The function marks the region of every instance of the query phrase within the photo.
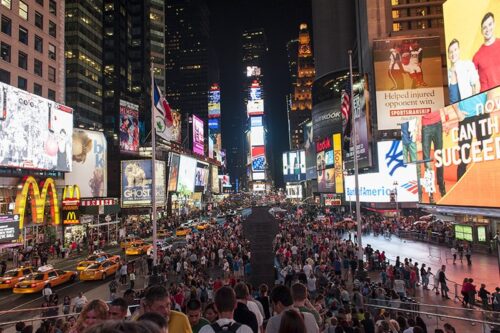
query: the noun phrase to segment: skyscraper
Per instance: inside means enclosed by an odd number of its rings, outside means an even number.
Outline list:
[[[66,104],[74,109],[75,125],[84,125],[90,127],[102,127],[102,105],[103,101],[102,80],[102,58],[103,15],[102,0],[83,0],[79,1],[73,0],[67,0],[65,14],[65,48],[66,70]]]
[[[209,69],[210,50],[209,45],[209,12],[205,0],[175,0],[167,2],[165,14],[165,46],[166,66],[165,79],[166,85],[165,93],[171,107],[181,113],[183,122],[187,115],[195,114],[204,121],[206,130],[208,115],[208,91],[210,86]],[[182,129],[184,139],[186,136],[186,122]]]
[[[297,55],[296,67],[297,71],[293,94],[288,112],[289,134],[290,149],[297,149],[303,142],[304,135],[302,131],[299,127],[299,124],[303,123],[311,118],[312,102],[312,86],[315,76],[314,63],[309,32],[307,24],[300,24],[299,36],[297,46]]]

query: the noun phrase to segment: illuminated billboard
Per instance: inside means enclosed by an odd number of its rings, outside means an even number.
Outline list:
[[[261,192],[266,190],[266,185],[261,183],[254,183],[252,187],[254,193],[255,192]]]
[[[220,175],[219,178],[220,183],[222,187],[231,187],[230,178],[230,176],[228,175]]]
[[[107,144],[105,136],[102,132],[98,132],[80,129],[74,129],[72,139],[72,158],[73,168],[71,172],[65,174],[65,183],[79,185],[81,197],[103,197],[107,196]]]
[[[185,194],[189,194],[194,192],[195,186],[195,174],[197,161],[194,158],[183,155],[181,155],[180,159],[179,168],[179,172],[177,186],[177,192]]]
[[[264,114],[264,101],[263,99],[259,99],[257,100],[249,100],[247,103],[247,115],[249,116],[260,115]]]
[[[442,73],[440,37],[426,37],[404,38],[399,37],[374,41],[373,50],[376,93],[376,103],[378,126],[378,130],[392,130],[399,129],[401,124],[411,119],[428,113],[433,110],[444,106],[444,98]]]
[[[342,133],[342,116],[340,104],[341,100],[339,98],[321,102],[314,105],[312,112],[312,117],[314,141],[317,141],[321,139],[327,137],[331,137],[335,133]]]
[[[128,161],[121,161],[121,207],[150,207],[152,203],[152,160],[130,160]],[[156,206],[162,206],[165,204],[165,161],[156,161],[155,175],[156,181]]]
[[[212,118],[208,120],[208,128],[209,134],[208,139],[209,157],[221,161],[221,150],[222,148],[220,122],[220,118]]]
[[[6,84],[0,82],[0,166],[28,169],[51,170],[65,172],[71,171],[72,165],[71,160],[73,125],[73,109]]]
[[[179,168],[180,156],[177,154],[171,153],[171,156],[169,169],[168,190],[170,192],[176,192],[177,190],[177,185],[179,172]]]
[[[407,141],[410,147],[416,148],[413,154],[409,154],[409,159],[413,161],[424,160],[429,162],[419,164],[419,174],[422,193],[421,202],[441,205],[468,206],[500,207],[500,196],[494,195],[500,191],[500,128],[499,123],[500,101],[500,86],[491,90],[473,96],[434,112],[427,117],[422,117],[416,127],[421,129],[420,135],[415,136],[418,141]]]
[[[139,106],[135,104],[122,100],[120,100],[120,125],[119,123],[120,131],[120,150],[124,152],[132,152],[137,153],[139,150]]]
[[[254,127],[251,127],[250,134],[251,132],[250,138],[251,146],[260,146],[264,145],[264,127],[262,126],[258,126]]]
[[[292,199],[301,199],[303,198],[302,189],[302,185],[286,185],[286,197]]]
[[[253,171],[264,171],[265,169],[266,163],[265,150],[265,146],[255,146],[251,148],[252,170]]]
[[[378,142],[378,158],[379,172],[375,173],[359,174],[359,193],[361,202],[368,202],[389,203],[392,190],[397,189],[397,202],[418,202],[418,196],[417,171],[415,164],[405,164],[403,160],[403,146],[400,140]],[[354,176],[345,176],[346,201],[355,201],[356,197]]]
[[[260,180],[265,180],[265,172],[252,172],[252,179],[253,181]]]
[[[204,192],[207,186],[208,186],[209,170],[209,165],[205,163],[199,162],[198,161],[196,165],[195,180],[195,192]]]
[[[220,187],[218,175],[218,167],[214,165],[211,165],[210,171],[211,177],[211,192],[215,194],[220,192]]]
[[[470,1],[464,0],[447,0],[443,5],[443,9],[445,28],[445,36],[447,52],[448,83],[449,93],[449,105],[478,93],[491,89],[500,85],[500,69],[498,62],[500,51],[500,25],[494,23],[500,18],[500,2],[496,0],[482,0],[474,1],[472,6]]]
[[[246,69],[246,73],[247,77],[260,76],[261,76],[261,68],[257,66],[247,66]]]
[[[249,100],[262,100],[262,91],[260,86],[258,82],[254,81],[254,83],[250,86],[249,93]]]
[[[208,93],[208,114],[209,118],[217,118],[221,116],[220,97],[220,89],[219,87],[215,82],[211,87]]]
[[[261,116],[253,116],[255,117],[251,117],[250,120],[251,127],[256,127],[263,126],[263,117]]]
[[[284,152],[282,156],[283,162],[283,177],[285,182],[302,181],[306,179],[306,164],[305,166],[306,159],[304,150],[294,151]],[[332,165],[333,163],[333,154],[332,156]]]
[[[315,143],[313,137],[313,125],[311,120],[305,124],[304,129],[304,144],[306,164],[306,179],[308,180],[315,179],[317,175],[316,172],[316,156]]]
[[[204,125],[203,121],[199,118],[193,114],[192,119],[193,141],[193,152],[196,154],[204,156]]]

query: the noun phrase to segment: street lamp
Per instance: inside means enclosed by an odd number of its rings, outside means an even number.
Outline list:
[[[352,199],[353,198],[349,197],[349,209],[351,218],[353,217],[352,208]],[[344,180],[349,174],[345,169],[345,165],[344,167],[344,172],[343,170]],[[347,197],[347,192],[346,194],[346,199]]]
[[[399,216],[398,201],[398,194],[397,192],[398,182],[396,181],[393,182],[394,188],[393,192],[394,198],[394,199],[396,206],[396,217],[398,220]]]

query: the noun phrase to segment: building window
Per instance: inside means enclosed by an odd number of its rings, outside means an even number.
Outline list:
[[[23,69],[27,70],[28,68],[28,57],[26,53],[19,51],[18,58],[18,66]]]
[[[38,60],[39,59],[34,59],[34,73],[39,76],[42,77],[43,75],[43,65],[42,61]]]
[[[56,37],[57,35],[57,27],[56,23],[52,22],[54,21],[49,21],[49,35],[53,37]]]
[[[43,30],[43,15],[40,13],[36,11],[35,12],[35,26]]]
[[[12,6],[11,1],[12,0],[1,0],[1,4],[6,7],[6,8],[11,9]],[[10,78],[10,74],[9,73],[9,78]],[[10,79],[9,80],[10,83]]]
[[[55,101],[55,91],[51,89],[48,89],[48,96],[47,96],[49,100]]]
[[[44,0],[36,0],[36,4],[37,3],[43,7],[44,5]]]
[[[28,5],[22,1],[20,1],[19,4],[19,16],[25,20],[28,20]]]
[[[28,45],[29,41],[28,40],[28,30],[25,28],[21,26],[19,26],[19,41],[24,44]]]
[[[52,44],[49,43],[48,50],[48,54],[50,59],[55,60],[56,60],[56,47]]]
[[[39,95],[37,96],[42,96],[42,86],[40,84],[34,83],[33,86],[33,90],[34,94]]]
[[[55,0],[49,0],[49,12],[54,15],[57,15],[57,4]]]
[[[18,88],[25,90],[27,90],[27,79],[20,76],[18,78]]]
[[[12,20],[7,17],[2,15],[1,20],[1,32],[11,36],[12,28]]]
[[[34,45],[35,50],[41,53],[43,53],[43,39],[40,37],[36,35],[35,34]]]
[[[54,82],[56,82],[56,71],[54,67],[50,66],[48,66],[48,77],[49,81]]]
[[[7,62],[10,62],[11,60],[11,47],[10,45],[3,42],[1,42],[0,47],[0,55],[1,59]]]
[[[10,72],[6,71],[7,70],[0,69],[0,82],[7,83],[5,84],[10,84]]]

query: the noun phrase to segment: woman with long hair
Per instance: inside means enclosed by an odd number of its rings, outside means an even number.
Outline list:
[[[102,300],[96,299],[86,304],[81,312],[75,325],[69,333],[82,333],[86,329],[92,326],[100,323],[104,321],[108,318],[108,314],[109,308],[107,304]]]
[[[302,314],[299,311],[292,309],[283,312],[280,325],[279,333],[305,333],[307,332]]]

